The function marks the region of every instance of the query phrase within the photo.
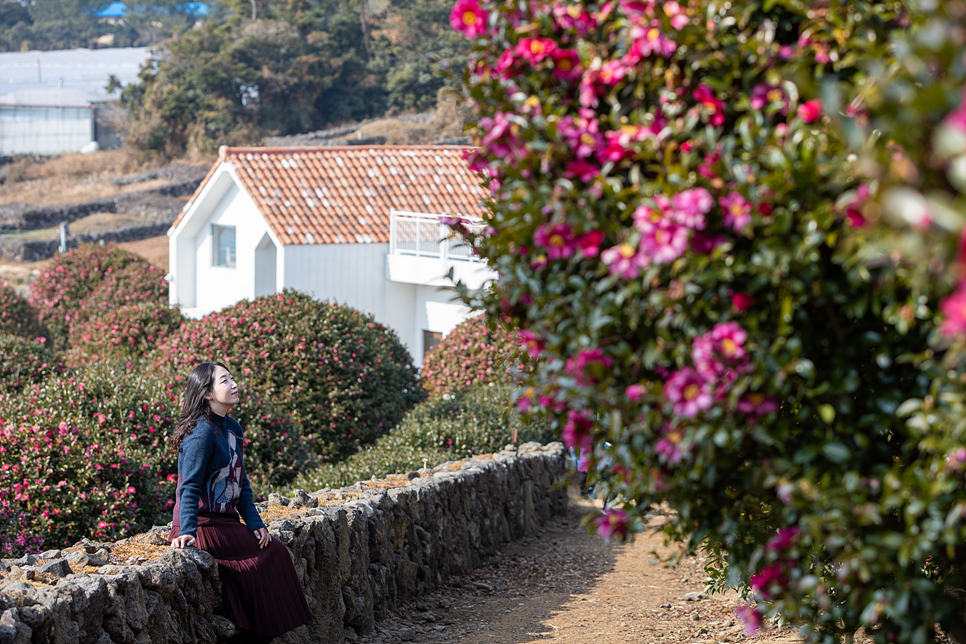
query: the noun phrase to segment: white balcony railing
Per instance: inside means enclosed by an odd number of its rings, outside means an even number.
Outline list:
[[[479,258],[474,254],[471,245],[446,225],[441,223],[439,215],[405,212],[391,209],[390,248],[390,255],[397,255],[438,259],[444,261],[480,262]],[[475,231],[484,229],[482,221],[473,219],[468,227]]]

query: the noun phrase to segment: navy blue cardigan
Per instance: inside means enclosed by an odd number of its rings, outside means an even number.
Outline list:
[[[242,428],[235,419],[212,414],[212,424],[203,418],[199,420],[190,434],[185,437],[179,449],[177,489],[173,520],[179,534],[196,536],[197,525],[206,523],[205,518],[211,515],[218,515],[241,518],[251,531],[265,526],[254,505],[252,491],[246,475],[243,460],[244,437]]]

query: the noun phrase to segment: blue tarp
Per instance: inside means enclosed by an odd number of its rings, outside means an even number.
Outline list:
[[[113,18],[119,18],[125,16],[128,9],[124,2],[116,0],[97,11],[94,15],[98,17]],[[192,13],[196,15],[208,15],[209,11],[208,7],[205,3],[199,2],[187,2],[177,7],[177,10],[187,13]]]

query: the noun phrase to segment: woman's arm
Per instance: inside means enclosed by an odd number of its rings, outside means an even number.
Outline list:
[[[253,531],[266,527],[254,505],[254,497],[246,472],[243,476],[238,504],[236,508],[248,528]]]
[[[195,536],[197,531],[197,519],[200,499],[205,486],[205,476],[214,445],[212,429],[208,423],[200,420],[190,435],[186,436],[182,442],[179,468],[181,476],[180,495],[180,535]]]

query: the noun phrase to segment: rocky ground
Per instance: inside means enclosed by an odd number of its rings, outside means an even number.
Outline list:
[[[699,557],[687,558],[675,568],[667,568],[661,561],[673,550],[664,545],[662,536],[649,531],[632,543],[608,545],[579,525],[581,515],[591,509],[589,500],[577,500],[570,515],[553,520],[538,536],[515,542],[481,568],[465,576],[450,579],[440,591],[399,606],[394,616],[377,624],[376,632],[360,638],[347,633],[352,644],[394,644],[411,641],[421,644],[521,644],[537,642],[549,644],[596,644],[620,642],[683,644],[721,642],[753,642],[763,644],[801,641],[794,631],[774,629],[755,636],[747,636],[735,615],[738,596],[708,597],[704,594],[704,561]],[[657,528],[665,518],[656,515],[648,527]]]

